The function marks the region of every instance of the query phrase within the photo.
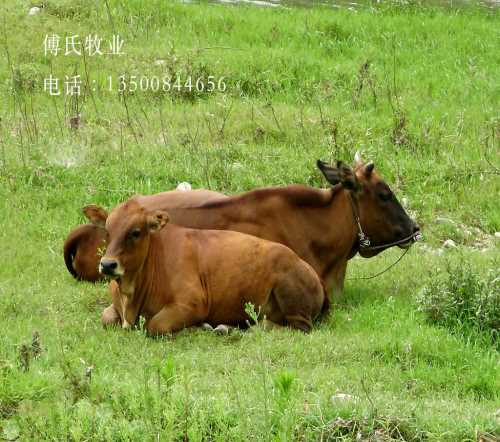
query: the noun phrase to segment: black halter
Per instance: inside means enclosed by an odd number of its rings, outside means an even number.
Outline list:
[[[354,201],[351,195],[349,193],[349,200],[350,198],[354,218],[358,228],[358,244],[359,249],[364,250],[375,250],[392,247],[393,246],[406,243],[411,240],[415,242],[422,239],[422,235],[419,230],[406,237],[399,240],[393,242],[387,243],[381,245],[371,246],[371,242],[368,236],[364,232],[361,225],[357,206]]]

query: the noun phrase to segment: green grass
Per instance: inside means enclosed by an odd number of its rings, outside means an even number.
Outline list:
[[[103,2],[47,0],[40,16],[27,17],[30,1],[8,0],[0,12],[0,244],[0,438],[27,440],[356,440],[357,435],[406,440],[476,440],[480,433],[500,434],[498,351],[479,335],[464,334],[428,323],[418,308],[417,295],[439,269],[465,260],[478,275],[498,267],[499,254],[492,234],[500,229],[499,193],[500,101],[499,12],[471,8],[458,11],[410,6],[385,6],[356,13],[326,9],[265,9],[203,4],[185,5],[162,1],[110,1],[111,22]],[[406,197],[432,249],[449,237],[458,242],[462,251],[446,251],[442,257],[418,245],[391,271],[373,280],[348,280],[344,301],[335,307],[332,317],[309,335],[286,331],[240,333],[223,338],[189,329],[171,339],[149,340],[139,331],[102,331],[98,318],[109,301],[105,286],[74,282],[64,268],[61,245],[70,228],[83,220],[78,208],[92,202],[110,207],[134,193],[152,193],[171,188],[182,181],[232,194],[261,186],[300,183],[324,185],[314,165],[317,158],[350,160],[358,148],[376,164],[400,197]],[[123,36],[126,56],[87,58],[87,75],[104,89],[85,92],[78,102],[43,93],[43,79],[51,73],[60,78],[77,72],[86,78],[83,57],[44,57],[43,44],[45,34]],[[135,93],[123,97],[105,90],[108,75],[164,75],[167,71],[197,77],[225,77],[226,93]],[[347,277],[375,274],[398,257],[397,250],[369,260],[353,259]],[[28,356],[33,331],[39,332],[43,352],[35,360]],[[68,127],[77,105],[83,121],[76,131]],[[451,217],[458,225],[434,223],[437,216]],[[355,396],[351,401],[330,400],[338,392]],[[472,247],[478,238],[489,244],[485,252]]]

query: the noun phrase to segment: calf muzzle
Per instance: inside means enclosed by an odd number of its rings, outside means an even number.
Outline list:
[[[118,268],[118,262],[114,259],[110,259],[102,258],[100,262],[99,269],[100,273],[101,273],[108,276],[115,276],[117,268]]]

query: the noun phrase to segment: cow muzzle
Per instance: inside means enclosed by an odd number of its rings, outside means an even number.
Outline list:
[[[402,249],[406,249],[410,247],[415,242],[422,240],[422,235],[420,230],[420,226],[418,224],[414,224],[413,229],[412,235],[409,238],[407,242],[405,242],[398,244],[398,247]]]
[[[117,259],[103,257],[100,261],[99,268],[99,272],[104,275],[114,278],[119,278],[117,277],[123,276],[123,269]]]

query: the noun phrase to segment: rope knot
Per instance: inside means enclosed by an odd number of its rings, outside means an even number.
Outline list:
[[[363,234],[365,233],[361,231],[358,233],[358,237],[359,243],[360,248],[365,248],[370,247],[371,242],[367,235]]]

